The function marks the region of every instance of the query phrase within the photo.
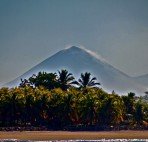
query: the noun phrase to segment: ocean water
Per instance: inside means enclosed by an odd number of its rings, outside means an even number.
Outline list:
[[[24,140],[10,139],[1,139],[0,142],[148,142],[148,139],[105,139],[91,140],[59,140],[45,141],[38,141]]]

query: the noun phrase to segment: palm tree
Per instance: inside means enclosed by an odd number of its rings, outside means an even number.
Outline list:
[[[7,88],[1,88],[0,91],[0,126],[7,126],[7,124],[9,124],[10,120],[9,122],[10,115],[9,100],[10,90]]]
[[[142,124],[143,118],[144,118],[143,105],[141,101],[139,100],[136,104],[135,112],[134,117],[134,118],[138,125]]]
[[[73,76],[70,72],[69,74],[67,70],[60,70],[62,71],[58,71],[59,76],[58,80],[59,86],[62,90],[66,91],[68,88],[72,86],[73,83],[74,85],[74,80],[73,82],[74,78]]]
[[[129,94],[128,92],[128,96],[122,96],[123,101],[126,108],[126,113],[128,114],[132,114],[133,116],[135,108],[135,107],[134,103],[135,105],[135,99],[134,101],[135,93],[130,92]]]
[[[80,108],[82,120],[84,124],[91,125],[94,123],[95,118],[96,114],[95,109],[95,99],[92,95],[92,94],[87,93],[85,96],[84,95],[80,101]]]
[[[96,77],[91,78],[91,73],[86,72],[83,74],[82,72],[80,79],[79,78],[78,82],[75,82],[79,87],[84,89],[94,87],[98,85],[100,85],[100,83],[94,82],[97,80]]]
[[[35,115],[34,112],[35,114],[35,109],[34,104],[35,106],[35,99],[36,101],[35,96],[35,92],[33,88],[29,86],[25,86],[23,89],[24,98],[25,102],[23,117],[25,124],[25,125],[29,124],[33,125],[35,119]]]
[[[48,108],[48,101],[50,97],[50,94],[48,90],[47,90],[43,87],[39,87],[35,89],[36,98],[35,105],[35,113],[34,111],[36,118],[36,124],[39,125],[45,125],[47,122],[48,114],[47,116]]]

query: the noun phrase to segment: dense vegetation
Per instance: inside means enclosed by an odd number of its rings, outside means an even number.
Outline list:
[[[95,77],[91,78],[91,74],[87,72],[81,75],[80,79],[76,82],[73,75],[66,70],[62,70],[57,73],[59,74],[53,73],[39,72],[38,75],[34,75],[28,79],[22,80],[19,87],[11,88],[0,88],[0,128],[9,127],[43,127],[47,129],[55,130],[59,129],[64,130],[99,130],[122,129],[148,129],[148,104],[140,99],[140,97],[136,97],[134,93],[129,93],[124,96],[117,95],[114,91],[112,94],[108,94],[108,93],[99,88],[100,83],[97,83]]]

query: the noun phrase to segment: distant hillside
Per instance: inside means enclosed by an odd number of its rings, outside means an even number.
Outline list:
[[[140,76],[134,78],[135,80],[141,84],[142,84],[148,88],[148,74]]]

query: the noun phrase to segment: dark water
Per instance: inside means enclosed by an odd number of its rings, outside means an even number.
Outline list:
[[[91,140],[60,140],[46,141],[35,141],[27,140],[27,141],[12,139],[3,139],[1,140],[0,141],[1,142],[148,142],[148,139],[105,139]]]

